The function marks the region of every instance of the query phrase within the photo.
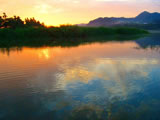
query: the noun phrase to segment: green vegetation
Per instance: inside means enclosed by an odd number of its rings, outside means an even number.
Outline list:
[[[78,45],[83,43],[104,41],[120,39],[117,37],[122,36],[127,36],[127,39],[131,37],[136,36],[136,37],[141,35],[148,34],[148,32],[144,30],[135,28],[119,27],[115,28],[97,27],[82,27],[71,25],[62,25],[59,27],[47,27],[42,23],[41,23],[33,18],[26,18],[23,22],[19,16],[15,16],[12,18],[7,18],[7,16],[4,12],[3,15],[0,19],[0,47],[21,46],[51,46],[58,45],[62,46],[73,45]]]
[[[87,27],[69,26],[63,26],[59,27],[52,27],[48,28],[44,27],[31,27],[17,28],[13,29],[9,28],[0,29],[0,38],[39,38],[37,37],[42,38],[48,37],[55,38],[78,38],[94,36],[111,35],[119,34],[124,35],[132,35],[141,34],[145,34],[149,33],[147,31],[135,28],[114,28],[96,27]]]

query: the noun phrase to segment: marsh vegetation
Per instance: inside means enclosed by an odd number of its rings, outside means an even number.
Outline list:
[[[19,16],[15,16],[10,18],[9,19],[5,13],[2,14],[4,15],[0,17],[0,47],[4,47],[23,46],[51,46],[62,45],[60,46],[69,45],[77,45],[88,42],[98,42],[102,41],[115,40],[121,38],[120,40],[124,40],[125,36],[127,36],[127,39],[131,39],[141,35],[148,34],[148,31],[143,30],[141,29],[125,27],[110,28],[104,27],[81,27],[74,25],[62,25],[58,27],[51,26],[49,27],[45,26],[45,24],[40,22],[34,18],[27,18],[23,21]]]

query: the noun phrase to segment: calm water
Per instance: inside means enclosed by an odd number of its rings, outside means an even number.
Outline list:
[[[160,41],[160,34],[154,34],[154,35],[139,39],[134,41],[97,43],[82,45],[75,47],[66,48],[56,47],[30,48],[20,48],[0,49],[0,120],[159,120],[160,118]]]

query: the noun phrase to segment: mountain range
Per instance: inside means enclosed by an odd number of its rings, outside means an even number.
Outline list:
[[[152,13],[145,11],[141,13],[137,16],[132,18],[118,17],[101,17],[91,21],[87,24],[78,24],[81,26],[106,26],[108,27],[113,26],[117,26],[132,25],[140,25],[155,24],[160,24],[160,13],[156,12]]]

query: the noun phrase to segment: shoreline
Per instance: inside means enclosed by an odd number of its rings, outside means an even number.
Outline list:
[[[63,27],[57,27],[47,28],[43,27],[37,28],[30,27],[32,28],[18,28],[14,29],[8,28],[4,29],[0,29],[0,47],[20,46],[57,46],[55,45],[62,46],[72,46],[79,45],[84,43],[99,42],[111,41],[115,40],[118,41],[131,40],[142,37],[150,33],[146,30],[134,28],[129,28],[125,27],[121,28],[114,28],[98,27],[98,28],[71,26],[61,26]]]

